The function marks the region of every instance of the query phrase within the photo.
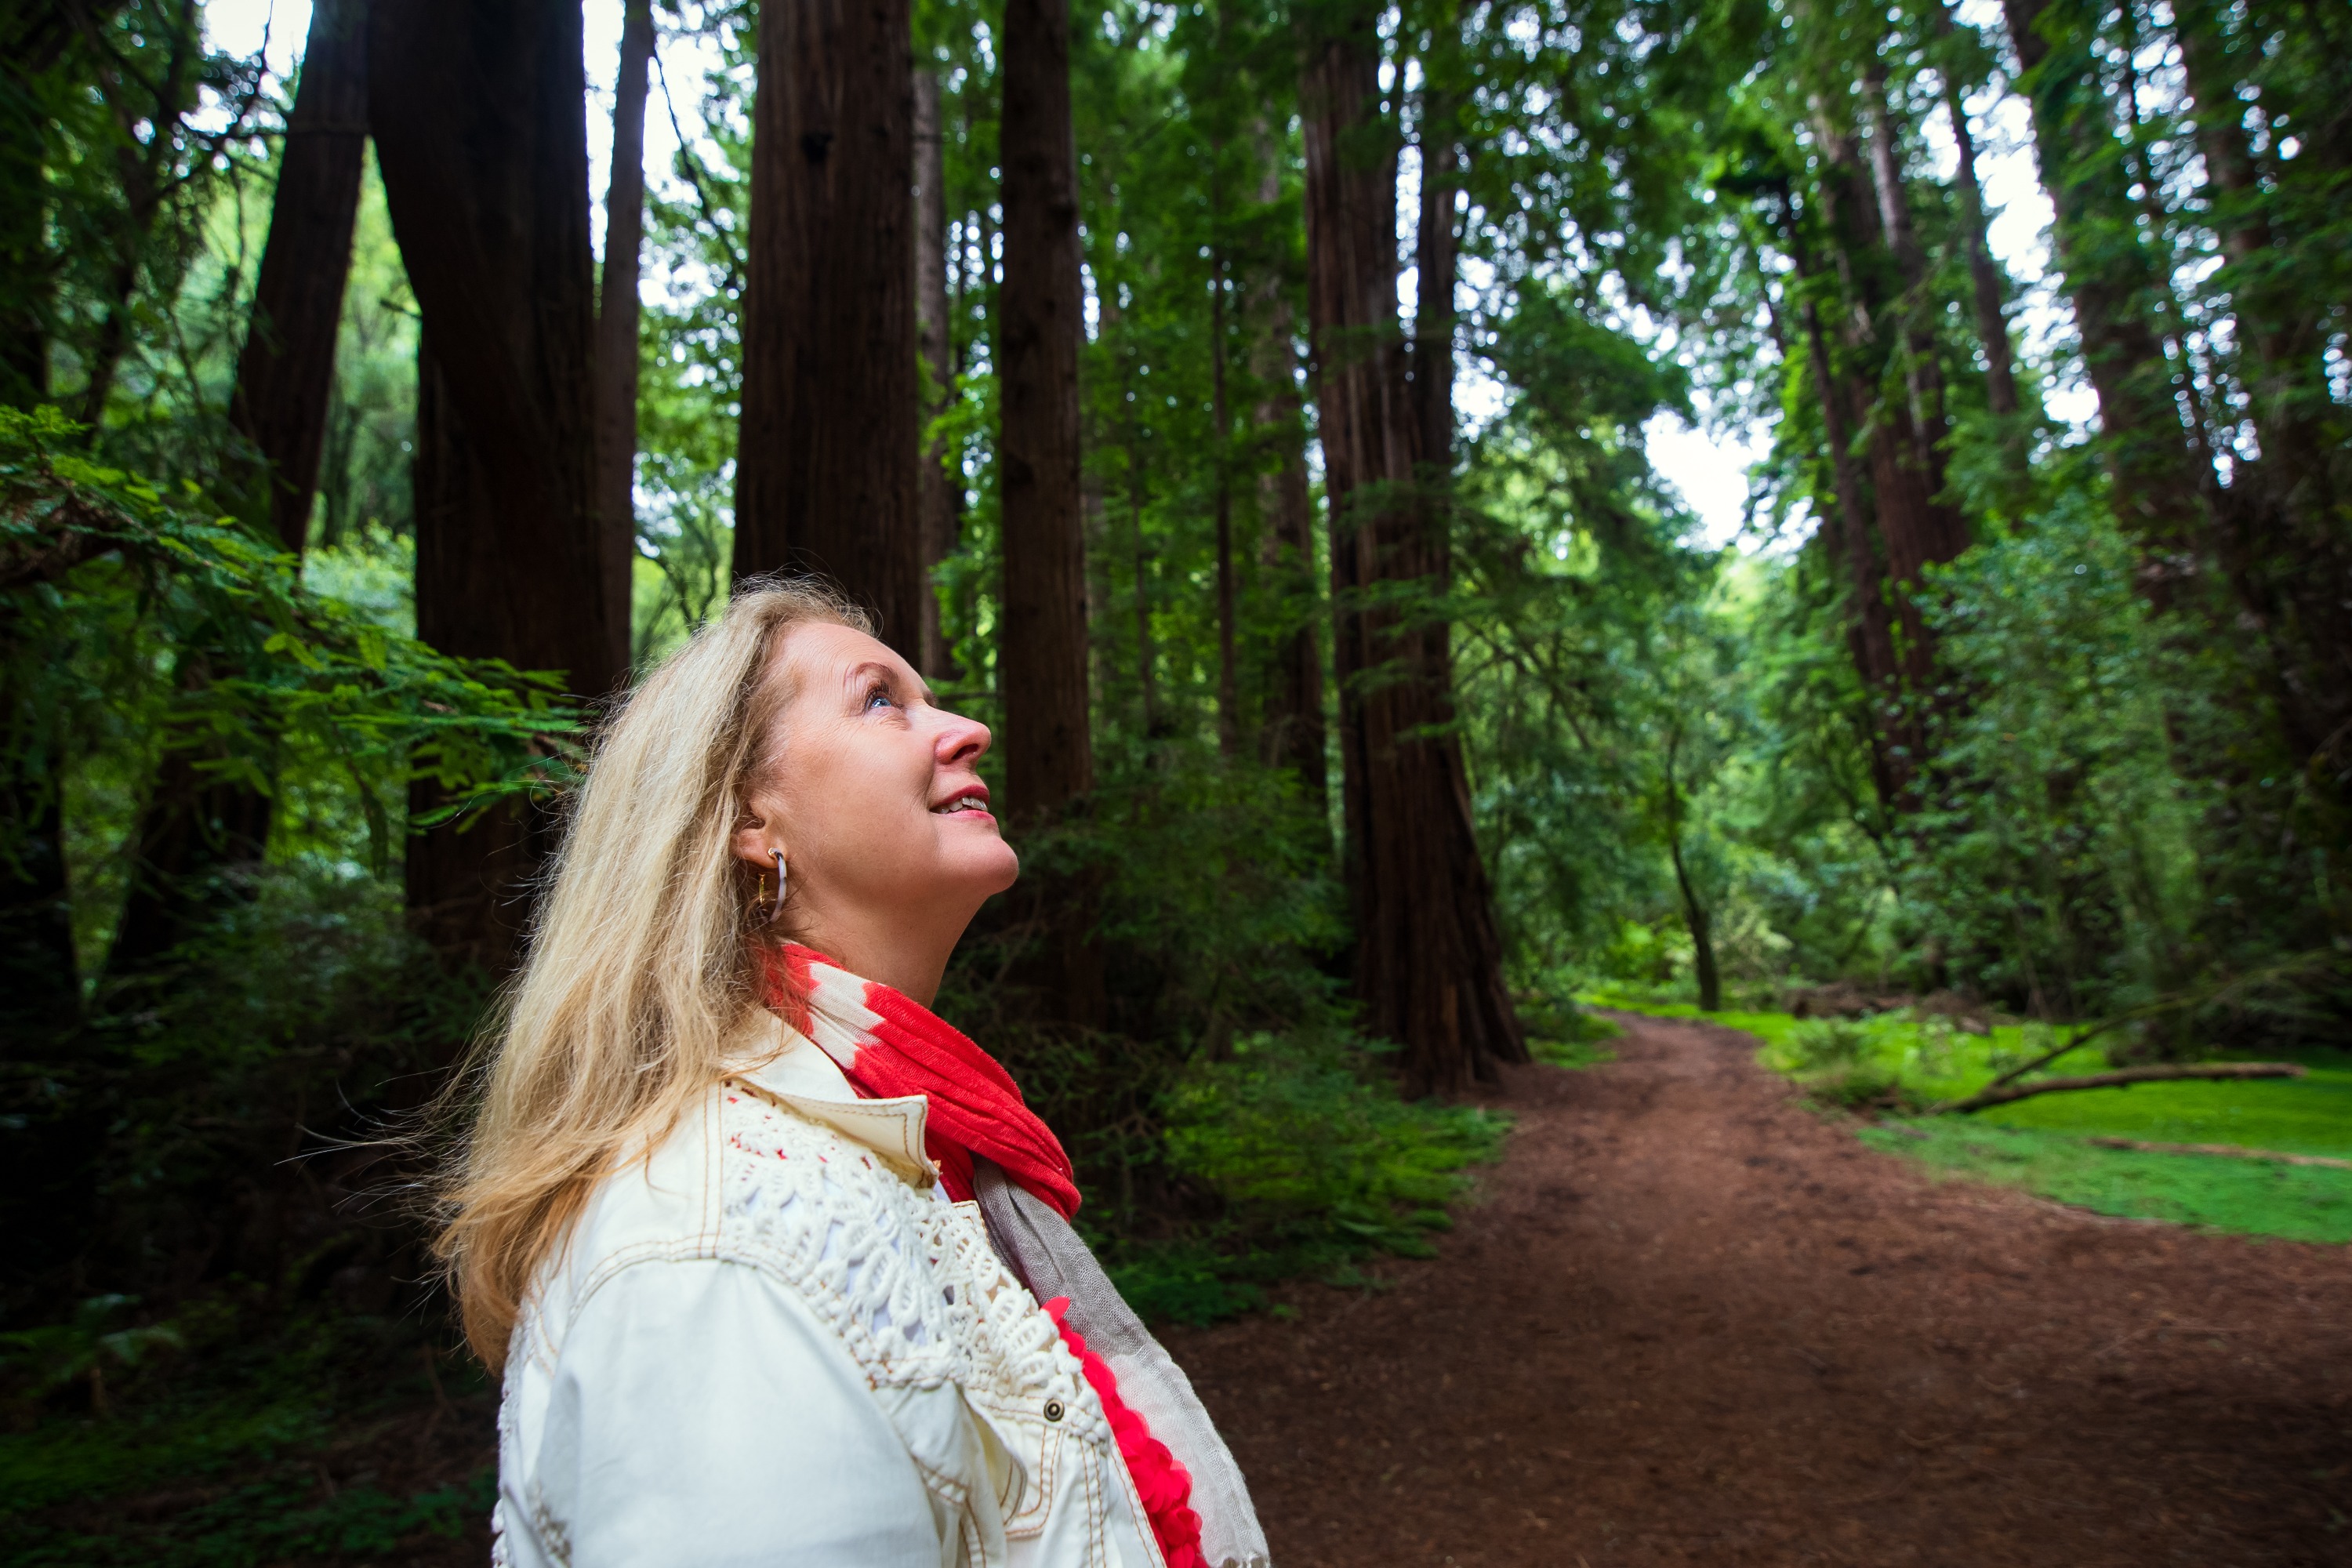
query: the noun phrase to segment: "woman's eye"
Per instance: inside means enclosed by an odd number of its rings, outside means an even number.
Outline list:
[[[877,684],[867,692],[865,707],[867,711],[877,706],[896,706],[888,687]]]

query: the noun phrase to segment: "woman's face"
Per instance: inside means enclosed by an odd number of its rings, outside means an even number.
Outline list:
[[[790,926],[846,963],[896,968],[874,946],[945,942],[937,954],[940,964],[984,899],[1013,885],[1018,858],[1003,838],[976,765],[992,742],[987,727],[934,706],[925,682],[898,653],[864,633],[832,624],[808,624],[786,635],[771,677],[785,679],[793,694],[781,715],[749,799],[751,822],[737,832],[737,853],[772,870],[772,850],[782,849],[790,870]]]

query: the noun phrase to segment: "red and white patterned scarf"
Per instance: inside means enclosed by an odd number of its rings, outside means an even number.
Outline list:
[[[824,1050],[861,1097],[874,1099],[922,1095],[928,1100],[924,1145],[950,1197],[961,1203],[974,1200],[974,1156],[992,1162],[1007,1177],[1067,1221],[1081,1204],[1072,1164],[1055,1133],[1029,1109],[1011,1075],[971,1038],[893,988],[853,975],[824,954],[800,944],[789,943],[765,956],[766,1003],[778,1016]],[[1069,1301],[1060,1297],[1044,1304],[1101,1399],[1169,1568],[1208,1568],[1201,1545],[1202,1521],[1191,1506],[1191,1474],[1123,1398],[1108,1363],[1091,1352],[1068,1320]]]

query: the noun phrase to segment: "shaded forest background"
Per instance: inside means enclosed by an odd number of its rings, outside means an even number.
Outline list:
[[[185,1303],[388,1314],[423,1289],[399,1159],[373,1139],[435,1093],[513,961],[564,795],[604,704],[756,573],[823,570],[877,609],[886,637],[1000,739],[990,763],[1030,873],[965,943],[941,1006],[1009,1062],[1076,1152],[1099,1234],[1176,1313],[1225,1310],[1261,1269],[1410,1239],[1494,1125],[1442,1100],[1579,1032],[1572,997],[1597,983],[1722,1005],[1842,980],[2042,1021],[2101,1022],[2119,1064],[2344,1040],[2352,674],[2352,13],[2333,0],[2032,0],[1872,8],[1785,0],[1225,4],[631,5],[615,80],[591,94],[577,3],[319,0],[296,77],[208,47],[198,0],[33,4],[0,21],[0,925],[5,1312],[37,1396],[106,1399],[100,1371]],[[2001,101],[2022,101],[2052,207],[2057,331],[2025,342],[1974,162]],[[1712,548],[1643,455],[1646,423],[1699,416],[1767,431],[1743,550]],[[645,120],[690,110],[671,178],[646,189]],[[612,182],[589,188],[589,116],[611,116]],[[2050,416],[2051,389],[2088,384],[2089,434]]]

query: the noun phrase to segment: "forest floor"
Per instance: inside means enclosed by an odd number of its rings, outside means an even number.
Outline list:
[[[1433,1260],[1368,1264],[1372,1289],[1292,1284],[1266,1314],[1169,1336],[1252,1480],[1281,1568],[1388,1565],[1799,1564],[2242,1568],[2352,1563],[2352,1248],[2239,1237],[2087,1214],[2006,1188],[1936,1179],[1916,1162],[1874,1151],[1755,1062],[1753,1037],[1711,1025],[1625,1016],[1613,1062],[1583,1070],[1517,1068],[1493,1100],[1517,1128]],[[446,1374],[325,1441],[299,1437],[266,1467],[230,1467],[198,1485],[153,1477],[38,1511],[39,1531],[0,1554],[24,1563],[475,1565],[484,1561],[495,1392]]]
[[[1282,1568],[1364,1564],[2345,1564],[2352,1552],[2352,1249],[2213,1235],[2071,1210],[2014,1191],[1935,1179],[1912,1163],[1870,1150],[1752,1061],[1753,1039],[1713,1026],[1622,1016],[1616,1062],[1587,1071],[1518,1068],[1495,1100],[1519,1119],[1507,1153],[1434,1261],[1384,1263],[1375,1292],[1294,1287],[1275,1314],[1170,1336],[1251,1479]]]

